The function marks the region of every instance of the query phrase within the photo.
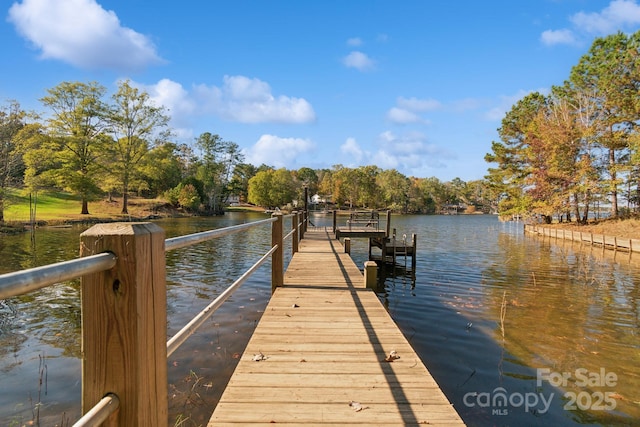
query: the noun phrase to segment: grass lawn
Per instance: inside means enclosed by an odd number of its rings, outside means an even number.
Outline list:
[[[129,215],[122,215],[120,212],[122,208],[122,198],[109,202],[105,199],[89,203],[89,215],[81,215],[81,202],[79,198],[69,193],[57,191],[41,191],[37,193],[36,216],[36,221],[45,221],[49,222],[71,220],[92,220],[100,218],[120,219],[126,219],[130,217],[143,217],[153,213],[153,207],[163,204],[163,200],[155,199],[146,199],[131,197],[128,204]],[[9,190],[9,203],[5,210],[4,215],[6,222],[30,222],[30,202],[29,197],[18,190]]]

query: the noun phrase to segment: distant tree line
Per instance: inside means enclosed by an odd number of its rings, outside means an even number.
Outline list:
[[[448,205],[466,206],[479,212],[490,212],[495,209],[494,198],[483,180],[465,182],[458,178],[448,182],[443,182],[434,177],[428,178],[407,177],[394,169],[384,170],[376,166],[363,166],[351,168],[336,164],[332,168],[315,170],[305,167],[292,171],[285,169],[274,169],[263,165],[248,182],[248,201],[263,206],[280,206],[293,200],[304,204],[304,189],[310,195],[316,194],[330,206],[348,209],[387,209],[404,213],[421,213],[426,214],[439,213]]]
[[[305,186],[309,197],[316,194],[333,205],[348,208],[388,209],[409,213],[437,213],[448,205],[467,205],[486,212],[496,209],[496,199],[484,181],[465,182],[457,178],[450,182],[442,182],[436,178],[407,177],[395,170],[384,170],[375,166],[345,167],[341,165],[315,170],[305,167],[298,170],[277,169],[267,165],[254,166],[246,163],[238,145],[215,134],[206,132],[197,137],[192,145],[173,142],[167,110],[153,104],[148,93],[135,87],[128,81],[120,81],[116,92],[106,100],[106,89],[98,83],[64,82],[51,89],[40,100],[45,112],[41,114],[25,112],[17,101],[9,101],[0,107],[0,221],[4,221],[4,213],[10,188],[19,188],[29,193],[58,188],[76,195],[81,200],[80,213],[89,214],[89,202],[107,197],[110,202],[116,196],[121,198],[122,214],[128,213],[129,194],[152,198],[160,197],[171,204],[189,211],[210,214],[220,214],[233,194],[240,201],[267,207],[303,204]]]
[[[498,195],[498,208],[501,215],[539,216],[549,223],[554,216],[570,221],[586,222],[594,206],[606,204],[612,216],[617,217],[640,203],[640,31],[630,35],[619,33],[595,40],[590,49],[571,70],[569,77],[562,85],[553,87],[549,94],[532,93],[517,102],[505,116],[498,131],[501,140],[492,143],[492,151],[484,159],[498,166],[489,169],[487,179],[492,192]],[[621,206],[621,199],[627,200],[627,207]]]

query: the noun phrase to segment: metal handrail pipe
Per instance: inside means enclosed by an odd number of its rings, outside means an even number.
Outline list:
[[[275,222],[276,218],[267,219],[243,224],[217,229],[186,235],[165,239],[165,251],[168,251],[178,249],[196,244],[231,234],[253,227],[270,223]]]
[[[107,420],[109,416],[115,412],[120,407],[120,401],[117,395],[110,393],[103,398],[98,403],[73,425],[73,427],[98,427]]]
[[[242,284],[278,249],[278,245],[275,245],[251,267],[223,292],[204,309],[198,314],[186,325],[172,337],[167,341],[167,358],[184,343],[236,290]]]
[[[116,256],[112,253],[107,252],[103,253],[75,259],[28,269],[0,275],[0,300],[34,291],[56,283],[74,279],[83,275],[100,272],[113,268],[116,264]]]

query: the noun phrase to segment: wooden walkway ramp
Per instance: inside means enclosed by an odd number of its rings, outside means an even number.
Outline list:
[[[362,273],[343,249],[342,245],[325,231],[308,231],[300,244],[300,250],[293,257],[285,274],[284,285],[275,291],[209,422],[208,426],[241,425],[271,425],[275,424],[339,426],[352,425],[464,425],[460,417],[444,395],[426,368],[388,314],[373,291],[365,288]],[[393,350],[400,357],[390,362],[386,360]]]

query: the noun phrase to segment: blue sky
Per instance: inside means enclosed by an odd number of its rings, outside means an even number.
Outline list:
[[[51,88],[63,81],[98,81],[112,93],[122,78],[148,91],[155,102],[169,109],[176,141],[190,143],[203,132],[212,132],[241,146],[249,163],[296,169],[301,167],[328,168],[337,164],[352,167],[374,164],[384,169],[394,168],[408,176],[435,177],[445,181],[458,177],[466,181],[483,178],[488,166],[484,161],[504,114],[519,98],[532,91],[546,91],[568,78],[570,70],[588,50],[594,38],[621,31],[634,32],[640,28],[640,4],[635,0],[528,0],[524,1],[428,0],[227,1],[24,0],[3,3],[5,19],[0,24],[3,65],[0,69],[0,103],[15,98],[26,109],[43,111],[39,100]]]

